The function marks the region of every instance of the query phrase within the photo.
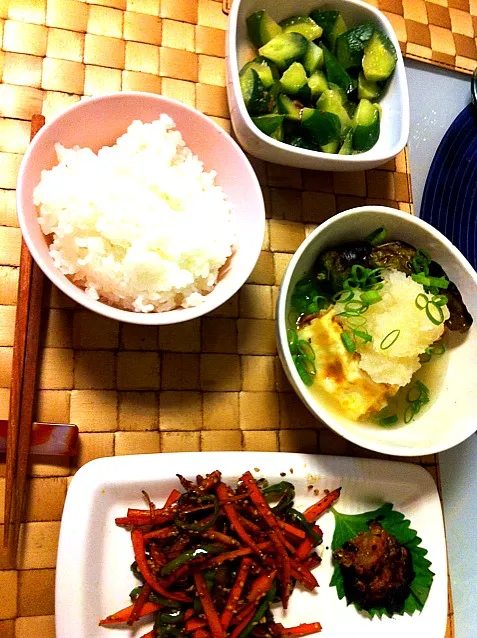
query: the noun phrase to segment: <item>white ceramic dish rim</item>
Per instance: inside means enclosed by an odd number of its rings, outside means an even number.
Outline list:
[[[310,482],[322,490],[343,485],[338,512],[357,513],[371,510],[385,502],[393,502],[396,509],[407,516],[423,541],[436,574],[426,606],[421,614],[370,621],[345,604],[328,585],[331,571],[331,557],[329,551],[324,551],[323,564],[316,571],[321,586],[317,596],[327,595],[326,601],[318,599],[316,610],[306,591],[286,624],[295,624],[301,620],[300,609],[311,610],[314,620],[326,621],[321,635],[337,638],[336,628],[330,622],[339,616],[343,625],[359,638],[387,635],[391,637],[402,636],[403,629],[410,638],[431,635],[435,638],[444,638],[447,619],[447,559],[442,509],[435,482],[427,471],[416,464],[369,459],[276,452],[183,452],[103,458],[90,461],[76,473],[68,490],[60,531],[55,588],[56,630],[58,638],[98,638],[112,636],[127,638],[142,635],[146,629],[133,631],[125,627],[91,630],[98,618],[114,611],[125,601],[133,579],[129,572],[130,538],[126,531],[115,526],[114,515],[121,515],[126,507],[142,506],[140,489],[147,489],[153,499],[166,498],[166,491],[178,486],[175,476],[177,470],[191,476],[222,468],[225,481],[234,481],[247,469],[259,468],[257,475],[280,481],[282,471],[297,485],[297,508],[305,506],[319,498],[306,488]],[[111,568],[111,552],[118,569],[112,577],[119,586],[112,598],[108,588],[101,590],[102,574]],[[319,520],[328,543],[334,526],[332,513],[327,513]],[[99,563],[95,578],[91,567]],[[114,548],[105,555],[105,545]],[[117,560],[117,556],[124,557],[124,563]]]
[[[231,4],[232,6],[229,16],[227,35],[227,54],[230,59],[230,78],[236,98],[236,102],[241,115],[250,130],[261,142],[270,146],[281,152],[286,151],[292,156],[325,159],[329,167],[334,164],[342,166],[346,165],[358,167],[364,161],[373,161],[377,165],[397,155],[404,147],[408,141],[410,126],[410,110],[408,89],[401,49],[393,28],[387,17],[375,7],[360,0],[346,0],[347,4],[355,5],[372,14],[377,19],[386,25],[389,36],[395,47],[397,55],[397,68],[402,76],[400,86],[402,94],[402,101],[404,106],[401,130],[401,135],[395,144],[379,155],[373,154],[373,149],[356,155],[342,156],[299,148],[275,140],[261,131],[254,124],[245,106],[240,87],[236,37],[238,14],[241,1],[237,0]],[[326,1],[322,3],[326,5]]]
[[[284,275],[279,291],[277,303],[277,320],[276,324],[277,340],[280,356],[284,358],[287,364],[284,368],[288,378],[298,395],[312,414],[316,415],[333,430],[346,439],[360,446],[380,453],[398,456],[423,456],[440,452],[459,444],[470,436],[472,432],[465,433],[455,440],[452,446],[435,444],[427,447],[408,447],[402,448],[366,441],[366,446],[360,437],[353,434],[339,424],[321,404],[313,400],[312,396],[307,392],[302,391],[303,384],[299,376],[288,348],[280,346],[287,343],[286,330],[286,323],[283,319],[286,312],[287,293],[294,270],[302,255],[318,234],[324,231],[328,226],[338,223],[342,219],[353,217],[359,218],[360,214],[364,212],[378,212],[402,219],[404,222],[414,224],[425,230],[445,246],[473,281],[477,291],[477,274],[462,253],[443,235],[437,230],[426,222],[412,215],[390,208],[382,206],[363,206],[344,211],[332,217],[317,227],[302,243],[291,260]]]
[[[208,295],[203,303],[193,308],[176,309],[161,313],[138,313],[117,308],[91,298],[80,288],[64,276],[52,264],[51,268],[45,265],[28,230],[22,208],[21,195],[17,190],[17,211],[20,228],[27,246],[35,261],[47,277],[64,293],[79,304],[96,313],[123,322],[144,325],[167,325],[185,322],[194,319],[210,312],[226,302],[244,284],[254,267],[260,253],[265,229],[265,210],[259,181],[251,165],[239,145],[218,125],[211,119],[199,111],[174,99],[152,93],[140,92],[141,96],[151,97],[163,103],[169,103],[187,111],[205,121],[207,125],[213,127],[220,136],[226,138],[232,146],[244,156],[244,164],[258,195],[257,200],[260,204],[260,208],[257,212],[261,222],[261,232],[250,238],[250,243],[253,247],[252,253],[256,256],[255,260],[250,259],[250,268],[242,273],[235,290],[214,290]],[[81,108],[85,102],[81,101],[68,107],[41,129],[29,146],[21,162],[17,181],[21,182],[31,154],[37,144],[58,119],[68,116]],[[88,98],[89,103],[102,101],[106,98],[114,99],[118,96],[135,98],[139,93],[130,91],[110,93],[106,95]]]

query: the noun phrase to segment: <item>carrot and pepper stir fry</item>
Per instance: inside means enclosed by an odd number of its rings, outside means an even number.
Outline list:
[[[315,521],[339,497],[340,489],[334,490],[302,513],[293,508],[295,494],[294,485],[285,481],[271,485],[258,481],[247,471],[241,477],[235,490],[223,482],[219,470],[203,477],[199,475],[195,483],[177,475],[185,492],[172,491],[162,508],[157,508],[145,492],[148,509],[129,509],[126,517],[116,519],[116,524],[130,529],[135,559],[130,569],[142,584],[131,592],[131,605],[100,621],[102,626],[124,623],[131,625],[139,619],[151,614],[155,615],[154,628],[141,638],[247,638],[282,638],[306,636],[321,630],[320,622],[315,622],[290,628],[274,622],[270,604],[280,601],[285,610],[296,582],[311,592],[319,585],[311,570],[321,563],[315,549],[322,541],[322,533]]]

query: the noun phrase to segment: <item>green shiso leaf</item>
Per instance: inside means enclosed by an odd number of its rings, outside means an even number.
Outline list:
[[[408,549],[411,555],[415,576],[410,587],[410,593],[405,602],[402,612],[396,612],[400,615],[406,613],[411,615],[416,611],[422,611],[430,590],[433,581],[434,573],[430,570],[431,562],[426,558],[427,550],[421,547],[421,539],[417,536],[417,532],[410,527],[410,521],[406,519],[402,513],[393,510],[393,504],[385,503],[376,510],[354,515],[342,514],[331,507],[335,520],[335,529],[331,545],[333,551],[342,547],[344,543],[352,539],[360,532],[368,532],[368,523],[374,520],[379,521],[383,528],[391,534],[403,545]],[[339,599],[345,598],[344,581],[339,564],[335,563],[334,570],[330,585],[336,587]],[[371,617],[392,616],[384,607],[378,607],[367,610],[363,610],[357,603],[353,603],[358,611],[366,611]],[[349,605],[352,601],[347,601]]]

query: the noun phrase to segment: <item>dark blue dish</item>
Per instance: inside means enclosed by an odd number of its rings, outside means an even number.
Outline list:
[[[477,110],[469,104],[457,117],[451,125],[441,142],[433,159],[425,185],[420,213],[420,217],[442,232],[466,257],[475,269],[477,269]]]

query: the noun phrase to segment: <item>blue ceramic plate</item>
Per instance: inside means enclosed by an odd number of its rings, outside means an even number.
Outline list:
[[[475,269],[477,269],[477,112],[470,104],[456,118],[444,136],[435,154],[425,185],[420,213],[420,217],[442,232],[466,257]]]

